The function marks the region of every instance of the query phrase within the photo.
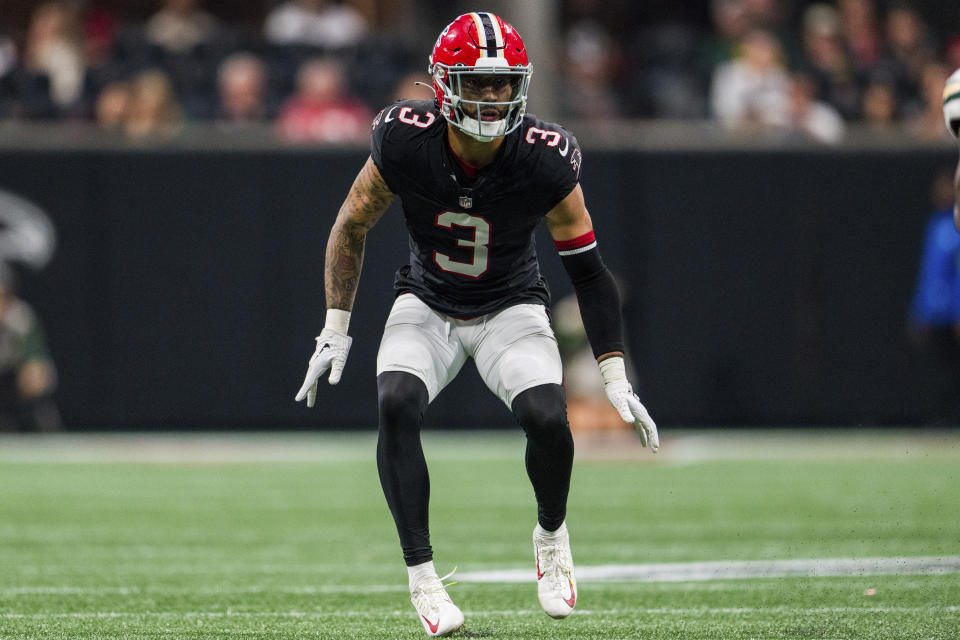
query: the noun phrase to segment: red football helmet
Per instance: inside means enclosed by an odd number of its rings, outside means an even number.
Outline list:
[[[447,121],[475,139],[482,141],[489,141],[509,133],[519,126],[525,112],[532,66],[528,61],[524,43],[515,29],[496,15],[488,12],[472,12],[458,17],[444,29],[438,38],[429,60],[429,70],[441,112]],[[509,85],[509,98],[482,99],[505,93]]]

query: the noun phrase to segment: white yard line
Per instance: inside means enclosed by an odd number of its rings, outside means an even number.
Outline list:
[[[586,566],[576,567],[577,580],[584,582],[677,582],[751,578],[814,577],[919,574],[947,574],[960,573],[960,556],[935,556],[930,557],[856,558],[810,559],[758,561],[712,562]],[[457,573],[457,580],[461,582],[535,582],[535,571],[531,568]]]
[[[270,586],[226,587],[208,586],[183,588],[175,587],[92,587],[43,585],[37,586],[0,588],[0,597],[67,595],[102,596],[117,595],[170,594],[214,595],[267,594],[312,595],[355,594],[364,595],[380,593],[408,593],[408,587],[404,582],[390,585],[302,585],[294,586],[286,585]]]
[[[753,578],[812,577],[848,577],[882,575],[943,575],[960,573],[960,556],[932,556],[924,557],[801,559],[761,561],[671,563],[657,564],[582,566],[575,568],[579,582],[608,583],[631,582],[658,583],[693,582]],[[38,585],[0,588],[0,597],[14,597],[56,595],[137,595],[146,593],[237,594],[274,593],[297,595],[366,594],[406,592],[406,585],[399,583],[364,585],[336,584],[314,585],[256,585],[244,587],[220,587],[213,585],[191,588],[140,587],[136,586],[91,587],[52,585]],[[518,583],[535,581],[533,568],[456,573],[456,581],[464,583]]]
[[[312,611],[225,611],[164,612],[151,611],[139,612],[90,612],[0,613],[0,619],[42,619],[55,618],[78,619],[115,619],[157,618],[168,619],[269,618],[301,618],[360,617],[405,616],[414,615],[412,611],[403,610],[383,611],[358,610]],[[831,614],[864,614],[871,613],[902,614],[935,612],[954,613],[960,612],[960,605],[953,606],[905,607],[791,607],[777,606],[764,608],[760,607],[713,608],[709,607],[683,608],[630,608],[575,610],[572,615],[585,616],[602,616],[632,614],[692,616],[731,615],[759,613],[810,614],[814,615]],[[464,615],[475,617],[493,617],[541,614],[541,610],[527,609],[513,610],[465,610]]]

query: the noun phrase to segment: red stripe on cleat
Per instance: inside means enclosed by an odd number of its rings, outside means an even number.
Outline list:
[[[569,599],[564,599],[565,603],[572,608],[574,608],[576,601],[576,595],[572,581],[568,577],[569,584],[570,582],[571,595]]]
[[[437,623],[431,623],[425,616],[421,616],[426,623],[429,629],[432,634],[436,634],[439,624],[439,617]]]

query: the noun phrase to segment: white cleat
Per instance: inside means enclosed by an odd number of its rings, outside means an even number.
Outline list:
[[[535,528],[533,538],[538,584],[538,599],[544,611],[553,618],[564,618],[572,612],[577,600],[577,586],[570,547],[568,532],[564,523],[556,532],[546,532],[539,525]]]
[[[441,580],[434,574],[420,579],[416,582],[411,590],[411,601],[417,611],[418,616],[428,636],[447,636],[461,627],[464,623],[464,617],[461,611],[450,599]]]

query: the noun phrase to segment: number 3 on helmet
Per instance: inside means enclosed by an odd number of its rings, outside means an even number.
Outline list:
[[[524,43],[515,29],[496,15],[486,12],[474,12],[459,16],[442,31],[429,58],[429,72],[433,79],[433,86],[441,112],[448,122],[476,140],[487,141],[508,134],[519,126],[525,112],[532,66],[528,61]],[[464,85],[475,84],[481,79],[502,75],[502,82],[508,82],[511,90],[508,99],[495,101],[468,99],[464,96]],[[481,112],[492,113],[491,109],[497,109],[499,117],[491,116],[482,117]]]

